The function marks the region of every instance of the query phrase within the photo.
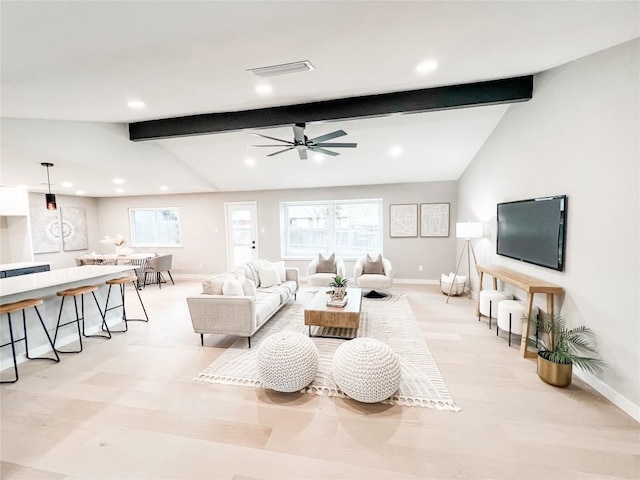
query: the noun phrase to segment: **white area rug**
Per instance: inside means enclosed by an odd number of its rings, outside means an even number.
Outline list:
[[[362,299],[362,310],[358,337],[373,337],[389,345],[400,359],[402,379],[398,392],[384,403],[459,411],[455,405],[442,376],[424,338],[406,297],[399,295],[392,295],[382,299]],[[247,386],[263,388],[257,370],[256,355],[262,341],[270,335],[282,330],[290,330],[308,334],[308,327],[304,325],[304,303],[312,298],[309,293],[299,292],[297,301],[286,305],[252,337],[252,349],[247,348],[247,338],[240,338],[198,376],[194,380],[212,383]],[[318,374],[312,383],[303,392],[345,397],[335,384],[332,374],[332,361],[335,349],[347,340],[312,337],[320,357],[320,366]]]

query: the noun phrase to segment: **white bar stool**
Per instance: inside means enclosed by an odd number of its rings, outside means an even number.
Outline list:
[[[513,299],[513,295],[507,292],[496,290],[481,290],[479,300],[479,312],[478,321],[480,321],[482,315],[488,316],[489,320],[489,329],[491,329],[491,320],[494,314],[496,314],[498,309],[498,304],[503,301]]]
[[[511,347],[511,334],[522,335],[523,331],[523,324],[525,320],[523,316],[525,310],[525,306],[522,302],[514,300],[506,300],[499,303],[498,308],[496,335],[498,335],[498,330],[508,331],[509,345]],[[530,316],[535,318],[538,314],[539,310],[536,306],[532,306]],[[522,341],[527,341],[526,339],[522,339]]]

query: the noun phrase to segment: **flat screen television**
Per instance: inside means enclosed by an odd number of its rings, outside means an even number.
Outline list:
[[[497,254],[536,265],[560,271],[564,270],[566,231],[567,195],[554,196],[501,203],[497,204]]]

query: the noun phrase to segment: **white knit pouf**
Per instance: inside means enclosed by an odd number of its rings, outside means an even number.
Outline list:
[[[401,378],[401,372],[399,360],[391,348],[379,340],[364,337],[360,337],[346,342],[337,348],[333,360],[333,374],[335,382],[344,394],[358,401],[368,403],[380,402],[389,398],[398,390]]]
[[[262,342],[257,353],[258,372],[261,380],[266,388],[282,392],[291,392],[300,391],[311,383],[317,374],[319,366],[319,358],[316,346],[310,338],[300,333],[289,331],[282,331],[268,337]]]

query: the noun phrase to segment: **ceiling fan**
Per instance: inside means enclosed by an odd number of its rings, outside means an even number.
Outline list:
[[[304,134],[305,123],[297,123],[293,125],[294,139],[293,141],[284,140],[256,133],[251,133],[253,135],[281,142],[287,147],[266,156],[272,156],[280,154],[290,150],[297,150],[300,159],[308,159],[307,151],[317,152],[323,154],[333,156],[339,155],[339,153],[328,150],[325,148],[353,148],[357,147],[357,143],[327,143],[327,141],[348,134],[342,130],[336,131],[310,139]],[[272,147],[285,146],[272,144],[270,145],[249,145],[249,147]]]

